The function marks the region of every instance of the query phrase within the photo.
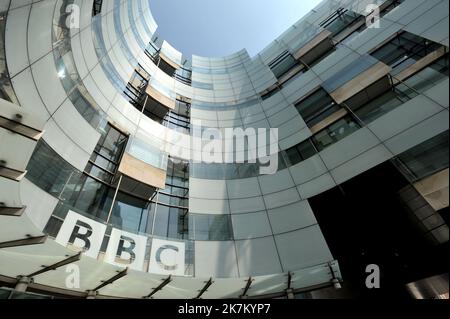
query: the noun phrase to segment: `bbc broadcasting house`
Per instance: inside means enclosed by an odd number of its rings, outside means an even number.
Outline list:
[[[157,34],[157,23],[151,14],[151,0],[6,0],[0,2],[0,299],[37,298],[239,299],[278,298],[290,299],[355,298],[448,299],[449,187],[449,2],[445,0],[325,0],[252,58],[245,49],[225,57],[185,56]],[[244,146],[228,152],[208,145],[210,132],[221,132],[228,128],[242,129],[246,134]],[[245,161],[202,161],[194,144],[218,153],[217,159],[244,155]],[[252,144],[261,128],[271,137]],[[263,173],[267,164],[277,164],[271,173]],[[268,152],[259,156],[262,146]]]

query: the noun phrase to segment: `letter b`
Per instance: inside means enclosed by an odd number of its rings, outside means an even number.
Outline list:
[[[69,243],[74,244],[75,240],[79,239],[83,241],[84,243],[83,250],[87,251],[88,250],[90,249],[91,243],[89,239],[89,238],[92,234],[93,233],[92,228],[90,225],[79,220],[78,219],[69,240]],[[84,233],[80,232],[81,228],[84,228]]]

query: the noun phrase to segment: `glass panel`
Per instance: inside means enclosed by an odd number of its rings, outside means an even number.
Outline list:
[[[189,235],[190,239],[201,240],[220,241],[229,240],[233,239],[231,219],[229,215],[218,215],[196,214],[190,214],[190,220],[192,220],[191,224],[193,228],[190,229]]]
[[[10,80],[9,74],[6,61],[5,40],[7,17],[7,10],[9,6],[9,1],[2,1],[5,3],[0,6],[0,23],[0,98],[11,102],[17,105],[20,105],[16,96]]]
[[[319,89],[309,96],[296,104],[295,106],[302,117],[309,127],[313,126],[340,109],[340,106],[335,103],[325,90]]]
[[[285,151],[284,152],[285,158],[289,167],[294,165],[313,156],[317,153],[311,141],[309,139],[307,140],[302,142],[297,145],[296,145]]]
[[[366,124],[371,122],[401,105],[417,95],[409,88],[403,84],[399,84],[390,90],[382,94],[363,106],[355,110],[355,114]],[[353,111],[356,107],[352,107]]]
[[[448,79],[449,73],[449,56],[447,53],[446,55],[432,64],[427,67],[406,80],[404,80],[404,83],[409,86],[422,93],[446,79]]]
[[[109,160],[115,163],[119,162],[126,144],[127,136],[123,134],[112,126],[108,124],[107,129],[107,135],[102,136],[97,145],[95,150],[104,157]]]
[[[399,155],[397,158],[403,165],[399,168],[403,171],[407,170],[407,176],[411,179],[412,183],[449,167],[449,151],[448,147],[449,139],[449,133],[446,131],[407,151]]]
[[[157,206],[154,225],[153,235],[164,237],[167,237],[168,233],[169,216],[169,212],[170,208],[161,204]]]
[[[285,154],[289,165],[292,166],[302,161],[302,158],[296,146],[293,147],[285,151]]]
[[[91,163],[88,163],[86,167],[85,172],[89,174],[89,175],[99,179],[105,182],[106,183],[111,184],[113,176],[114,175],[96,166]]]
[[[362,16],[354,12],[341,8],[340,8],[319,25],[331,32],[333,36],[335,36],[354,23],[359,19],[363,17]]]
[[[297,145],[297,148],[303,160],[305,160],[313,156],[317,153],[311,141],[309,139]]]
[[[324,81],[322,85],[325,90],[329,93],[333,92],[337,89],[341,87],[362,73],[368,70],[373,66],[379,62],[378,60],[369,55],[363,55],[358,58],[334,74]]]
[[[129,141],[127,147],[127,152],[131,155],[140,160],[148,164],[160,169],[165,170],[167,169],[167,163],[168,155],[160,150],[160,149],[136,137],[132,137]]]
[[[392,67],[396,71],[392,73],[397,73],[406,68],[425,56],[441,47],[442,45],[408,32],[404,31],[396,36],[395,38],[371,54],[375,58]]]
[[[42,138],[37,144],[27,167],[27,179],[29,180],[43,190],[56,197],[64,200],[72,196],[72,192],[76,190],[82,177],[82,173],[77,170],[69,164],[47,145]]]
[[[329,127],[313,136],[313,140],[319,152],[323,150],[329,146],[341,140],[359,129],[361,127],[353,120],[348,116],[338,121],[331,125]]]
[[[110,221],[110,224],[120,229],[130,232],[136,233],[145,232],[149,217],[147,201],[133,197],[124,193],[118,192],[116,200],[114,204]]]
[[[87,176],[83,176],[80,181],[81,190],[72,194],[72,197],[66,202],[81,212],[95,217],[99,220],[106,221],[111,207],[113,198],[115,193],[113,189]]]
[[[295,60],[295,59],[290,53],[286,51],[269,64],[269,66],[272,70],[275,76],[275,77],[279,79],[281,77],[289,71],[295,66],[299,63]]]

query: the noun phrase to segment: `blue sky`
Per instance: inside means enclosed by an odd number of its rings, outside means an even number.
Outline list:
[[[150,0],[150,6],[154,17],[158,25],[157,34],[183,53],[188,57],[194,54],[202,56],[215,57],[225,56],[240,50],[245,47],[251,56],[258,53],[273,40],[317,5],[321,0]]]

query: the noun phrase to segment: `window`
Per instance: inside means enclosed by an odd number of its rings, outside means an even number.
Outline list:
[[[395,86],[391,89],[380,95],[363,106],[355,111],[356,115],[366,124],[371,122],[375,120],[385,114],[391,111],[411,99],[413,95],[408,95],[409,88],[402,84],[400,84]]]
[[[171,77],[174,77],[175,75],[176,70],[173,66],[168,63],[163,59],[160,57],[159,56],[158,66],[161,70]]]
[[[169,111],[167,115],[164,118],[162,124],[167,127],[185,134],[189,134],[190,130],[190,114],[191,106],[190,99],[180,96],[176,100],[175,108]]]
[[[141,112],[145,96],[145,91],[147,87],[150,76],[146,70],[139,64],[132,75],[130,80],[127,85],[124,91],[125,96],[128,97],[129,103],[136,107]]]
[[[92,16],[96,16],[97,14],[101,13],[103,0],[94,0],[93,5],[93,7]]]
[[[182,83],[190,86],[192,83],[192,70],[185,68],[182,67],[182,68],[176,70],[174,76],[175,79]]]
[[[91,176],[99,179],[108,184],[112,184],[115,175],[128,140],[128,136],[119,131],[108,123],[106,127],[106,134],[102,135],[84,171]]]
[[[340,8],[332,14],[319,25],[331,32],[333,37],[337,36],[340,33],[360,20],[364,19],[364,17],[356,13],[346,9]]]
[[[448,146],[449,140],[449,132],[446,131],[418,145],[399,155],[394,162],[400,170],[411,182],[415,182],[419,180],[449,167],[449,150]]]
[[[189,163],[180,161],[179,163],[169,160],[168,162],[166,184],[165,189],[159,192],[156,199],[158,203],[156,214],[154,230],[154,235],[172,238],[183,239],[187,239],[190,228],[190,220],[188,212],[189,208]]]
[[[276,58],[271,62],[268,65],[274,74],[277,79],[279,79],[284,75],[287,73],[296,66],[299,65],[298,61],[287,51],[285,51]]]
[[[384,5],[383,3],[384,9],[380,12],[380,16],[383,17],[401,4],[406,0],[388,0],[390,1],[386,1]]]
[[[337,111],[341,109],[341,107],[335,103],[329,95],[324,89],[321,88],[316,91],[296,104],[294,105],[302,117],[309,127],[311,127],[320,122]]]
[[[402,83],[400,83],[393,85],[391,78],[387,76],[374,83],[345,102],[343,104],[353,111],[361,121],[367,124],[375,120],[418,95],[414,91]]]
[[[425,68],[402,82],[421,93],[422,93],[441,82],[443,80],[448,79],[449,73],[449,57],[448,52],[446,55],[429,65]]]
[[[360,127],[350,116],[346,116],[328,127],[320,132],[314,135],[312,139],[316,147],[319,152],[343,139],[359,129]]]
[[[396,73],[400,72],[425,56],[443,46],[432,41],[405,31],[398,34],[391,40],[380,48],[371,53],[372,56],[382,62],[392,67],[395,72]]]
[[[288,167],[295,165],[317,154],[317,152],[312,143],[309,139],[307,140],[302,142],[282,152],[286,161]]]
[[[151,42],[149,42],[149,44],[145,50],[145,54],[153,61],[155,65],[158,65],[159,54],[160,50],[156,45]]]
[[[189,235],[189,238],[193,240],[200,240],[221,241],[232,240],[233,236],[231,220],[230,215],[219,215],[197,214],[190,214],[191,223],[191,227]]]
[[[264,92],[262,93],[261,98],[262,100],[266,100],[271,97],[277,93],[281,90],[280,86],[276,86],[269,90],[270,91]]]
[[[120,192],[118,192],[112,211],[110,222],[110,224],[118,228],[129,232],[138,233],[142,232],[143,233],[148,231],[147,227],[148,223],[151,223],[150,206],[155,204],[150,204],[145,200]]]
[[[71,196],[69,189],[75,189],[82,175],[82,173],[78,171],[57,154],[42,138],[37,144],[26,169],[27,171],[27,179],[48,193],[58,198],[63,199],[65,198],[64,194],[67,194],[67,198]]]
[[[147,96],[144,107],[143,112],[146,116],[157,122],[161,124],[163,123],[166,116],[169,112],[169,110],[167,107],[156,100],[149,96]]]

